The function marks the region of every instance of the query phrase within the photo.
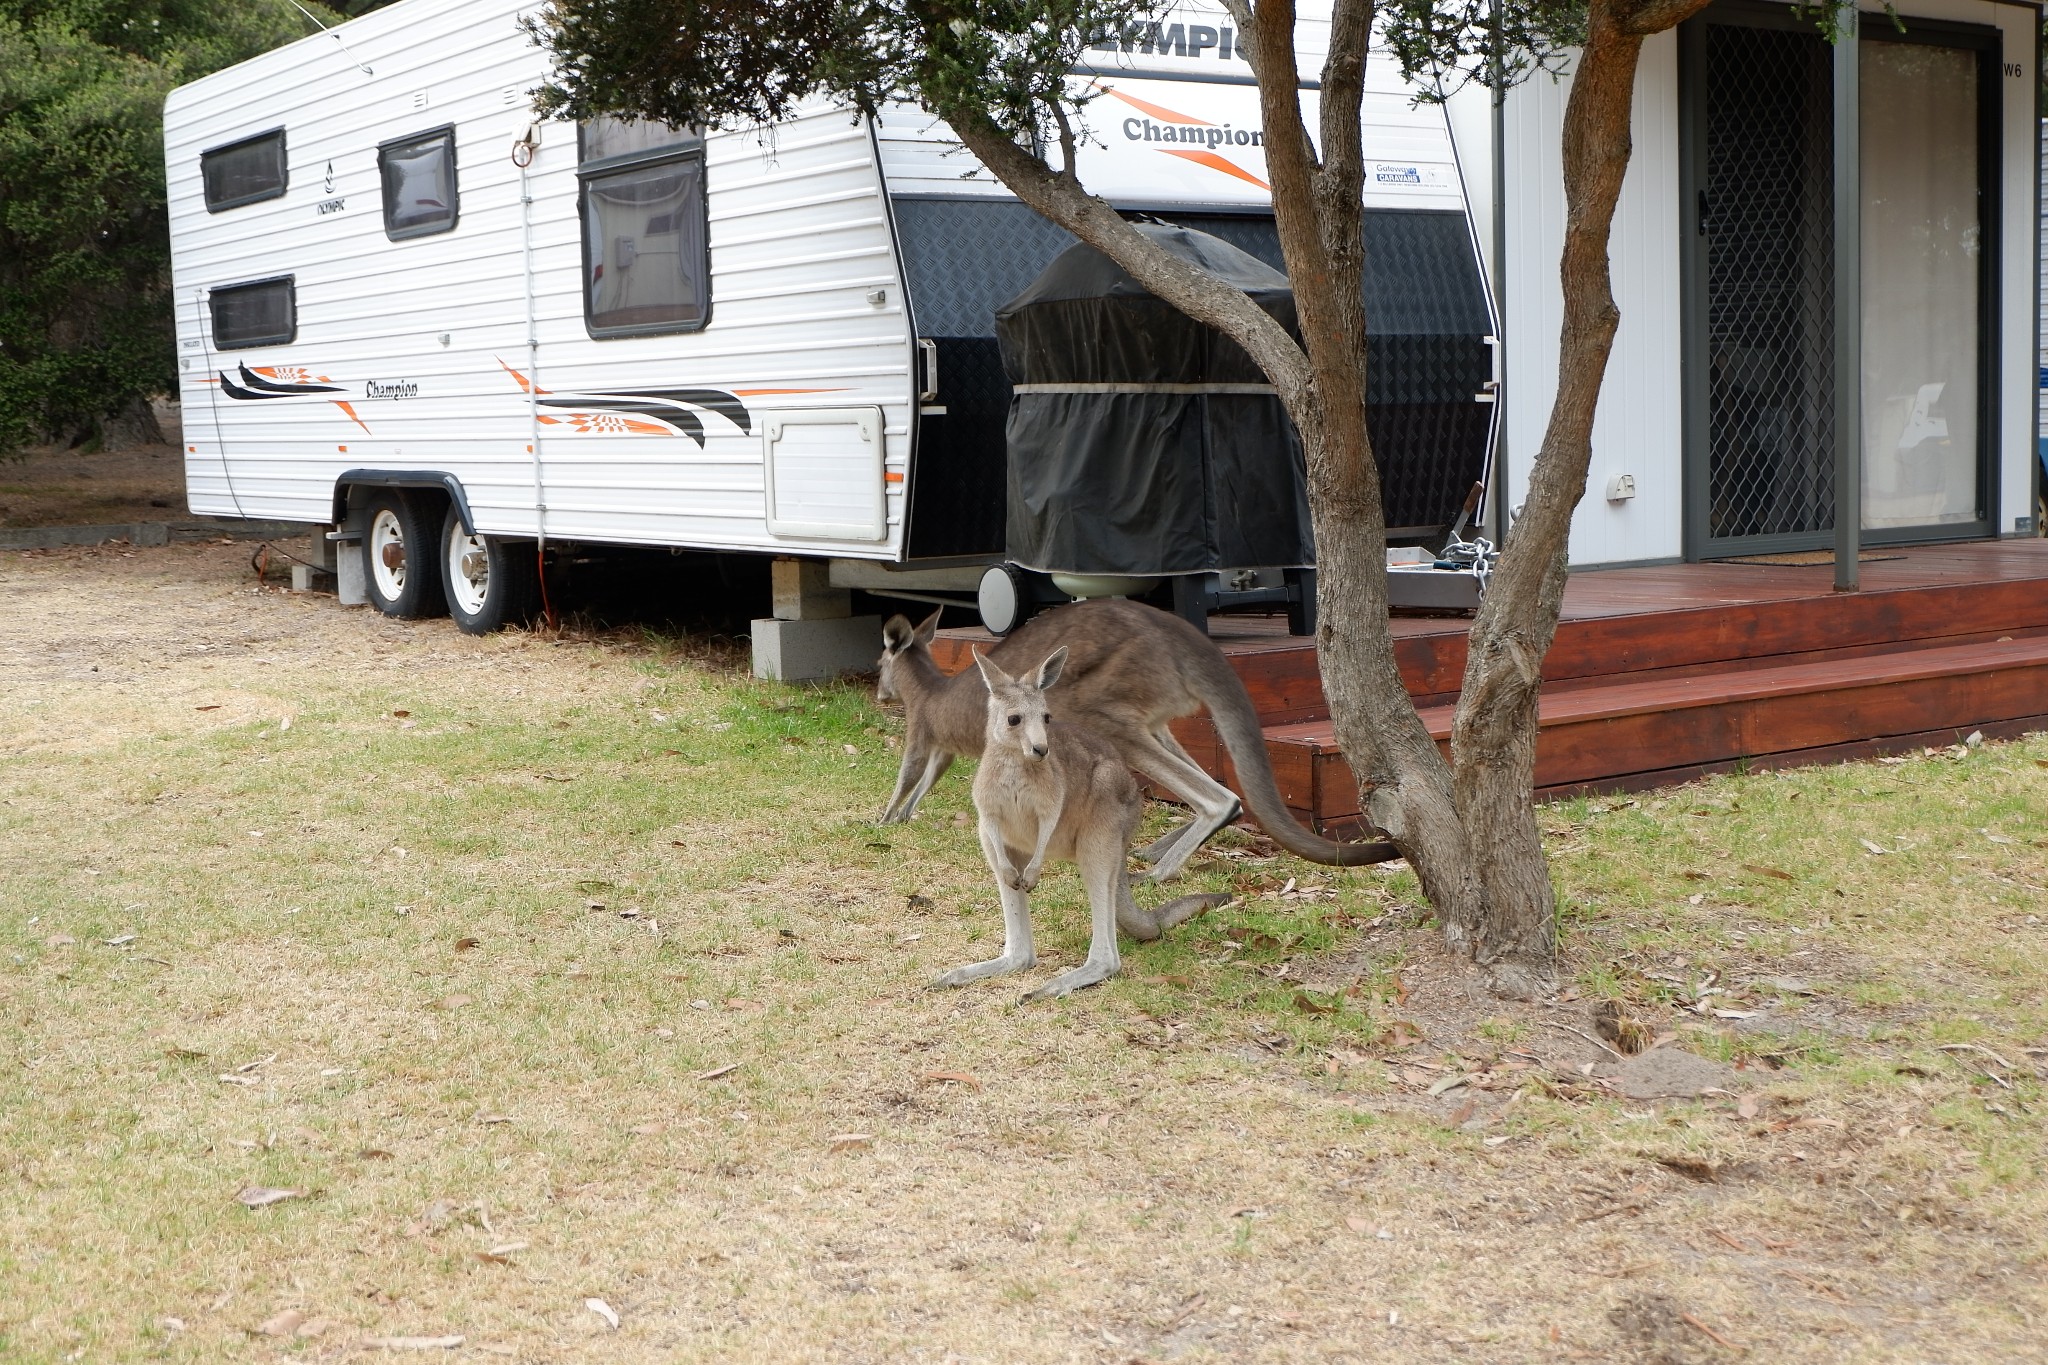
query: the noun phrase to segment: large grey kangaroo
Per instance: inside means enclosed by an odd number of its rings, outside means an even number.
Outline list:
[[[1230,901],[1230,895],[1188,895],[1148,913],[1137,908],[1125,874],[1125,859],[1143,807],[1136,783],[1120,753],[1087,728],[1053,721],[1044,695],[1059,679],[1069,651],[1061,646],[1029,677],[1012,677],[989,658],[976,654],[984,692],[984,750],[973,786],[981,845],[997,882],[1004,913],[1004,950],[1000,957],[951,969],[932,983],[939,988],[1027,970],[1036,963],[1027,899],[1048,857],[1075,861],[1090,899],[1092,927],[1090,950],[1084,963],[1026,994],[1026,1001],[1061,996],[1112,977],[1121,967],[1116,935],[1120,925],[1136,937],[1152,939],[1201,909]]]
[[[1177,616],[1120,599],[1102,599],[1063,607],[1031,620],[984,656],[1004,668],[1021,667],[1058,649],[1067,650],[1064,682],[1050,708],[1057,719],[1084,726],[1113,747],[1121,761],[1175,793],[1191,806],[1195,818],[1138,853],[1155,864],[1152,877],[1160,881],[1174,876],[1202,843],[1242,813],[1238,796],[1199,767],[1172,735],[1168,723],[1206,708],[1227,749],[1253,815],[1276,842],[1301,857],[1323,864],[1351,866],[1388,861],[1402,855],[1386,842],[1338,844],[1297,824],[1279,794],[1253,703],[1236,673],[1208,637]],[[970,673],[947,677],[929,654],[940,613],[935,612],[916,628],[899,615],[886,622],[877,691],[882,700],[901,698],[906,708],[906,732],[898,783],[880,819],[885,823],[905,821],[956,757],[982,752],[986,691]]]

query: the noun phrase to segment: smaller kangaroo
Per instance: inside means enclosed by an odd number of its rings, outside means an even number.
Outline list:
[[[954,968],[932,983],[939,988],[1030,969],[1036,962],[1027,895],[1037,884],[1047,857],[1072,860],[1080,871],[1092,908],[1092,943],[1084,963],[1025,995],[1026,1001],[1064,996],[1114,976],[1121,967],[1116,935],[1120,924],[1140,940],[1154,939],[1197,912],[1232,900],[1228,895],[1186,895],[1150,913],[1137,908],[1125,872],[1126,858],[1143,808],[1137,785],[1123,759],[1109,744],[1083,727],[1053,722],[1043,694],[1058,681],[1068,655],[1064,645],[1049,655],[1031,677],[1013,677],[977,651],[976,661],[988,691],[985,748],[973,785],[981,845],[996,879],[1004,914],[1004,951],[998,958]]]

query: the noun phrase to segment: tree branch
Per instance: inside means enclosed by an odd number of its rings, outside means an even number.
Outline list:
[[[1624,32],[1637,36],[1648,36],[1676,26],[1704,9],[1711,0],[1640,0],[1621,17],[1620,26]]]
[[[1323,169],[1340,183],[1356,176],[1362,184],[1362,100],[1366,64],[1369,54],[1376,9],[1375,0],[1338,0],[1332,18],[1329,47],[1323,67],[1320,118]]]
[[[1199,321],[1215,327],[1241,346],[1275,385],[1283,402],[1293,408],[1310,400],[1311,376],[1307,356],[1286,329],[1240,290],[1166,253],[1131,225],[1107,201],[1086,192],[1072,176],[1060,174],[1012,140],[978,108],[947,108],[937,110],[966,146],[999,180],[1030,207],[1109,256],[1150,292]]]

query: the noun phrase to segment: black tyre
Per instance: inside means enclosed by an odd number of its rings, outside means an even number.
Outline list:
[[[365,506],[363,546],[365,584],[369,601],[382,613],[403,619],[441,615],[446,611],[439,547],[439,521],[421,507],[426,500],[400,489],[374,490]]]
[[[473,535],[464,530],[458,511],[451,504],[444,519],[440,539],[440,561],[449,612],[456,625],[467,634],[485,634],[528,619],[534,610],[539,582],[534,542],[509,542],[499,537]]]

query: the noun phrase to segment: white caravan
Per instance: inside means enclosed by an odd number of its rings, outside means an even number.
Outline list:
[[[1018,203],[932,118],[906,106],[869,120],[823,102],[774,127],[698,135],[645,124],[536,122],[529,105],[548,60],[519,27],[530,0],[405,0],[177,89],[165,103],[165,135],[189,504],[194,512],[332,526],[343,593],[399,615],[451,611],[463,629],[488,630],[521,608],[545,542],[663,546],[775,556],[779,621],[756,628],[756,667],[775,676],[816,676],[873,658],[874,624],[846,620],[845,588],[921,596],[960,591],[1003,556],[1003,423],[1010,393],[996,353],[992,314],[1072,240]],[[1255,87],[1221,9],[1190,8],[1097,47],[1073,79],[1095,87],[1082,178],[1121,207],[1171,217],[1276,260]],[[1486,430],[1487,306],[1446,119],[1375,62],[1368,98],[1368,208],[1395,224],[1409,260],[1386,287],[1420,319],[1447,289],[1457,318],[1411,328],[1460,342],[1451,425]],[[1304,23],[1304,74],[1318,69],[1318,26]],[[1473,474],[1453,476],[1453,507]]]

